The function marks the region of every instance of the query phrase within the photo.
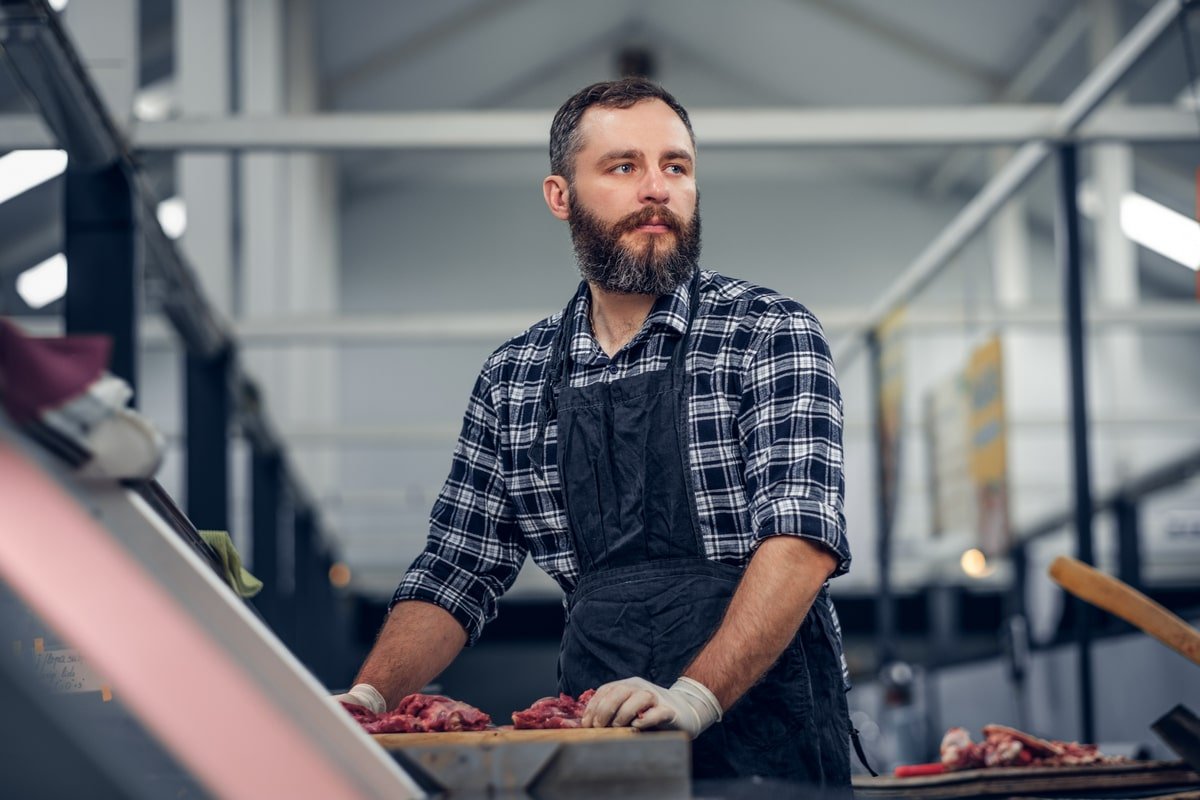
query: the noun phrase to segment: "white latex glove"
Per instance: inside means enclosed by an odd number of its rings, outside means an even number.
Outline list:
[[[362,706],[377,714],[383,714],[386,710],[386,701],[379,691],[370,684],[361,683],[355,685],[346,693],[331,696],[334,702],[343,702]]]
[[[710,690],[698,681],[682,676],[670,688],[662,687],[640,678],[630,678],[601,685],[589,702],[582,719],[583,727],[619,727],[631,725],[637,729],[667,728],[681,730],[694,738],[722,717],[722,708]]]

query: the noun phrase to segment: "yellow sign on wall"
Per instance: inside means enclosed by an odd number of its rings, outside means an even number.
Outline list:
[[[894,524],[899,497],[903,403],[905,391],[905,333],[906,309],[902,307],[887,316],[877,329],[879,348],[879,363],[878,390],[880,394],[878,429],[880,438],[878,445],[882,466],[883,496],[889,524]]]
[[[980,547],[987,556],[998,556],[1006,553],[1011,543],[1008,508],[1007,446],[1002,349],[1000,337],[994,336],[972,353],[966,373],[970,409],[969,416],[969,468],[976,495],[977,528]]]

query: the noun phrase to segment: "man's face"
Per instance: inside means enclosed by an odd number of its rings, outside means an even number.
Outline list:
[[[591,108],[583,116],[579,128],[584,147],[575,155],[575,175],[568,192],[570,232],[583,278],[608,291],[657,295],[668,293],[693,274],[700,251],[700,219],[695,178],[695,154],[686,127],[673,110],[659,99],[642,101],[627,109]]]

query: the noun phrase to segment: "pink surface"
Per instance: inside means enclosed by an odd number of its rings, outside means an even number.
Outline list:
[[[248,674],[225,654],[158,583],[45,474],[4,443],[0,446],[0,577],[113,686],[115,694],[214,795],[224,798],[352,798],[364,795],[322,752],[295,729],[294,724],[259,692]]]

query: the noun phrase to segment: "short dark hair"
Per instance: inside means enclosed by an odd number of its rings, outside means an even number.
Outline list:
[[[574,177],[574,157],[584,145],[577,130],[581,119],[588,108],[595,106],[624,109],[648,99],[659,99],[668,105],[679,117],[684,124],[694,147],[695,137],[687,112],[672,95],[656,83],[640,77],[628,77],[620,79],[595,83],[584,88],[567,100],[558,110],[551,125],[549,154],[552,174],[561,175],[569,181]]]

